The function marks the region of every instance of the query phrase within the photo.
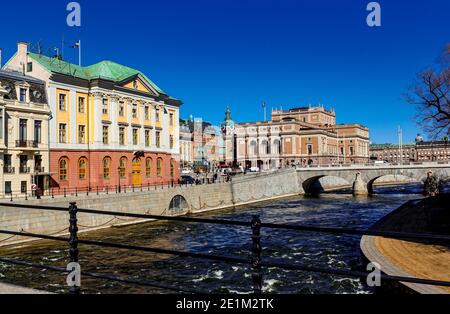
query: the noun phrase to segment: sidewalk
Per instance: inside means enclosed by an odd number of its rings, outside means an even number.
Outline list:
[[[8,284],[0,283],[0,294],[51,294],[48,292],[42,291],[26,288],[21,287]]]

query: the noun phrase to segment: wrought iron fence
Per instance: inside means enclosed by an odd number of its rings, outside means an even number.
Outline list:
[[[68,229],[69,237],[4,230],[0,230],[0,234],[63,242],[69,243],[69,262],[78,263],[79,252],[78,248],[79,244],[151,253],[155,253],[235,264],[242,264],[249,265],[252,269],[253,294],[262,294],[263,273],[263,268],[279,268],[288,270],[319,273],[340,276],[366,279],[369,273],[347,269],[338,269],[327,267],[322,267],[276,261],[264,261],[261,240],[261,232],[262,228],[305,232],[324,233],[336,235],[344,234],[362,236],[377,236],[405,240],[425,241],[446,244],[450,243],[450,235],[423,233],[413,233],[359,229],[268,223],[262,222],[259,216],[253,216],[252,221],[242,221],[219,219],[210,219],[198,217],[174,216],[167,216],[86,209],[78,208],[76,203],[70,203],[69,208],[49,206],[26,205],[11,203],[0,203],[0,206],[11,208],[21,208],[37,210],[62,212],[69,213],[69,225]],[[248,258],[210,254],[134,245],[103,241],[83,239],[78,239],[78,213],[155,220],[175,221],[187,223],[194,223],[224,225],[240,227],[246,227],[251,229],[251,250]],[[167,291],[174,291],[188,293],[203,293],[195,288],[189,289],[167,285],[159,282],[120,277],[113,275],[82,271],[80,275],[89,277],[127,284],[151,287]],[[391,282],[403,282],[427,285],[450,287],[449,281],[410,277],[389,275],[382,273],[379,279]],[[70,273],[67,269],[59,267],[0,257],[0,262],[10,264],[65,273]],[[68,291],[73,294],[81,294],[81,286],[72,286]]]
[[[230,182],[232,178],[227,178],[204,178],[190,182],[176,181],[169,181],[154,183],[141,184],[137,185],[129,184],[113,185],[95,186],[90,186],[72,187],[68,188],[64,187],[51,187],[44,190],[34,191],[29,188],[25,191],[9,191],[2,194],[0,198],[7,199],[12,202],[15,200],[28,200],[32,198],[41,197],[53,198],[58,197],[82,197],[92,195],[126,194],[128,193],[143,192],[147,192],[156,190],[199,185],[206,185]]]

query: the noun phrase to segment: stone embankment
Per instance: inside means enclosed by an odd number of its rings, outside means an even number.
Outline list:
[[[230,182],[205,185],[173,187],[161,187],[154,189],[117,194],[118,193],[107,193],[96,194],[49,198],[44,198],[40,200],[32,199],[20,202],[14,201],[14,204],[21,203],[29,205],[44,205],[68,208],[70,202],[76,202],[79,208],[87,208],[100,210],[168,216],[183,215],[221,209],[233,208],[302,194],[295,169],[237,177]],[[4,230],[19,231],[55,235],[67,234],[69,217],[68,213],[34,209],[14,208],[6,206],[0,206],[0,229]],[[92,231],[97,229],[143,222],[149,220],[138,220],[134,218],[115,217],[103,215],[80,214],[78,215],[80,232]],[[12,237],[0,234],[0,246],[31,240],[18,237]],[[6,199],[3,203],[10,203]]]

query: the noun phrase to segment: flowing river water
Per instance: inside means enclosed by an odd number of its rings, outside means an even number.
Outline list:
[[[83,270],[130,278],[157,281],[168,285],[204,291],[210,293],[250,293],[252,284],[251,270],[248,266],[188,258],[84,245],[80,245],[80,263]],[[249,221],[253,215],[260,215],[262,221],[267,222],[355,228],[368,228],[378,220],[410,199],[420,198],[420,187],[411,186],[398,189],[383,189],[383,193],[371,197],[355,198],[347,194],[324,194],[319,197],[301,197],[276,201],[272,203],[236,210],[226,210],[202,214],[201,217]],[[80,237],[142,246],[159,247],[194,252],[250,258],[251,242],[251,231],[249,227],[173,222],[153,222],[144,224],[103,230],[81,235]],[[362,266],[359,247],[360,237],[345,235],[338,236],[318,233],[262,229],[263,259],[321,267],[360,270]],[[263,270],[263,291],[274,293],[373,293],[360,279],[271,268]],[[0,281],[60,293],[66,292],[65,274],[46,270],[38,270],[20,266],[0,264]],[[0,256],[62,267],[66,267],[68,252],[67,244],[41,241],[24,247],[0,249]],[[84,277],[81,282],[84,293],[167,293],[165,291],[147,287],[133,286]]]

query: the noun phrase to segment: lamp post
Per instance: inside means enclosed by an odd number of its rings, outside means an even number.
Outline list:
[[[119,182],[118,187],[118,192],[120,195],[121,191],[121,179],[120,181],[121,177],[121,168],[119,165],[118,170],[118,184]]]

